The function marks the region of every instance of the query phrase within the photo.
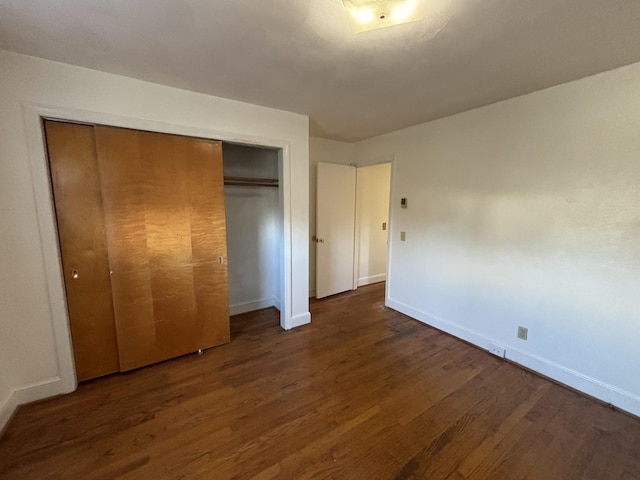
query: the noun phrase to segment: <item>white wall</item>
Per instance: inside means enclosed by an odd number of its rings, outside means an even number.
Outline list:
[[[258,186],[225,186],[225,202],[229,287],[229,303],[231,316],[237,314],[272,306],[280,308],[279,289],[280,282],[279,253],[282,249],[279,233],[281,215],[278,188]],[[225,176],[231,176],[257,178],[278,178],[278,151],[223,143],[223,163]]]
[[[387,305],[485,348],[492,342],[505,347],[508,358],[640,416],[640,347],[640,88],[640,63],[631,66],[364,141],[356,146],[357,158],[378,155],[395,156]],[[529,328],[528,342],[516,338],[518,324]],[[408,209],[399,209],[399,198],[408,197]],[[407,242],[399,242],[400,231],[407,231]]]
[[[389,224],[388,218],[391,175],[391,163],[384,163],[376,165],[357,167],[356,210],[356,247],[357,269],[357,285],[361,286],[382,281],[386,279],[387,255],[387,238],[388,230],[383,230],[383,223]]]
[[[308,300],[308,214],[308,117],[162,86],[123,77],[0,51],[0,70],[3,76],[0,91],[0,292],[0,424],[4,424],[16,404],[72,390],[75,385],[60,267],[39,114],[46,114],[57,117],[143,129],[208,137],[241,143],[266,145],[282,149],[283,199],[284,284],[288,285],[282,296],[282,325],[289,328],[309,321]]]
[[[309,140],[309,227],[310,231],[309,252],[309,297],[315,297],[316,273],[316,244],[311,241],[312,236],[316,236],[316,197],[317,175],[317,164],[321,162],[348,165],[355,162],[354,155],[354,144],[347,143],[318,138],[310,137]]]

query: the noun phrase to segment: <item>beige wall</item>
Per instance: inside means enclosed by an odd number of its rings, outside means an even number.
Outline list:
[[[0,336],[0,426],[5,422],[17,404],[72,390],[75,385],[61,276],[39,114],[164,132],[181,133],[244,143],[277,147],[283,150],[284,216],[283,220],[284,284],[290,286],[282,294],[283,324],[289,328],[309,321],[308,302],[308,214],[308,117],[157,85],[128,78],[0,51],[0,71],[3,77],[0,92]]]
[[[640,63],[539,92],[360,142],[356,147],[356,160],[380,155],[394,157],[388,303],[392,307],[487,349],[492,343],[504,347],[508,358],[640,416],[640,384],[637,373],[640,361],[640,159]],[[519,324],[529,328],[528,342],[515,337]],[[408,209],[399,209],[399,198],[408,197]],[[399,242],[399,231],[407,231],[407,242]]]

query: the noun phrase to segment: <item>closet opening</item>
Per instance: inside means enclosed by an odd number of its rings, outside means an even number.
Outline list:
[[[227,226],[227,241],[229,288],[229,312],[231,316],[271,307],[280,310],[282,301],[283,223],[283,199],[280,185],[282,166],[280,149],[251,146],[223,141],[223,160],[225,211]]]

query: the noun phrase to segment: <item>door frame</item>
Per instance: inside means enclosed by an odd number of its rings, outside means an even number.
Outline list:
[[[393,224],[393,217],[394,179],[396,165],[395,156],[376,158],[366,162],[359,162],[352,165],[358,168],[370,167],[377,165],[389,163],[391,166],[389,192],[389,204],[387,234],[387,247],[386,251],[387,261],[385,284],[385,295],[388,299],[390,269],[391,267],[390,258],[392,242],[391,228]],[[359,261],[360,227],[359,222],[360,216],[359,205],[356,198],[354,249],[354,258],[353,273],[354,289],[358,289],[359,269]],[[356,194],[357,192],[357,183],[356,185]]]
[[[394,157],[381,159],[368,163],[355,165],[356,169],[356,204],[355,229],[353,251],[353,290],[359,289],[358,280],[360,277],[360,219],[363,212],[359,201],[358,203],[358,181],[357,168],[375,167],[377,165],[390,164],[389,181],[389,207],[387,213],[387,250],[385,253],[387,257],[387,265],[385,277],[385,282],[389,277],[389,252],[391,245],[391,212],[393,209],[391,208],[393,181]]]
[[[121,115],[48,105],[25,103],[22,107],[30,167],[31,181],[42,248],[41,252],[45,273],[45,280],[56,351],[58,375],[38,385],[40,398],[73,391],[77,386],[63,276],[62,264],[58,241],[58,236],[43,125],[43,119],[59,120],[74,123],[99,124],[132,129],[210,139],[278,149],[279,153],[280,188],[282,215],[282,240],[280,300],[280,324],[283,329],[288,330],[300,324],[293,315],[292,272],[292,217],[291,190],[292,186],[291,171],[291,147],[289,141],[245,134],[240,132],[221,131]]]

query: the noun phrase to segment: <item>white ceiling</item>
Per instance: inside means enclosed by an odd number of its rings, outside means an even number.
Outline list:
[[[339,0],[0,0],[0,48],[223,97],[310,115],[312,135],[346,141],[359,140],[618,67],[640,61],[640,0],[426,0],[425,21],[353,35]]]

